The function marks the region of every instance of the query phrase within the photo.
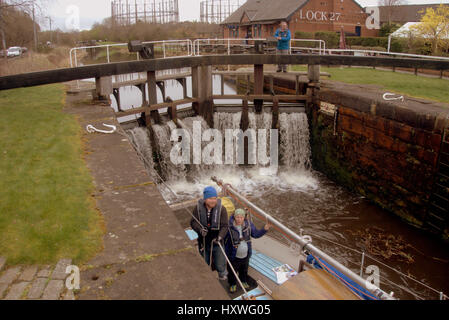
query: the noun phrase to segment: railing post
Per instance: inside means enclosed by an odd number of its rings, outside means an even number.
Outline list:
[[[254,65],[254,94],[257,95],[263,95],[264,79],[264,75],[263,71],[264,65],[262,64],[258,64]],[[255,112],[259,114],[262,110],[263,104],[263,100],[261,99],[255,99],[254,102]]]
[[[105,77],[98,77],[95,79],[96,87],[96,97],[93,98],[102,101],[107,101],[110,105],[110,96],[113,92],[112,80],[112,76],[109,76]]]
[[[221,81],[221,95],[224,95],[224,75],[222,74],[220,75]]]
[[[193,97],[198,99],[198,103],[194,105],[194,109],[198,115],[201,115],[209,125],[211,127],[213,127],[213,101],[212,97],[213,93],[212,88],[212,66],[199,66],[197,67],[192,67],[192,93]]]
[[[315,94],[315,89],[320,87],[320,82],[319,84],[320,78],[320,65],[310,65],[309,63],[308,68],[308,77],[307,94],[309,98],[309,101],[314,102]]]
[[[176,124],[177,120],[177,106],[173,104],[171,104],[170,107],[167,108],[167,110],[171,120],[173,120]],[[172,102],[172,99],[169,97],[167,97],[167,102]]]
[[[308,68],[308,78],[309,82],[319,83],[320,79],[320,65],[310,65],[309,63]]]
[[[360,271],[360,277],[363,277],[363,272],[364,262],[365,254],[363,251],[362,254],[361,264]]]
[[[150,106],[156,104],[157,104],[157,91],[156,76],[156,72],[154,71],[148,71],[147,74],[148,96],[148,105]],[[147,127],[151,127],[151,118],[153,117],[154,120],[156,124],[160,123],[160,118],[158,110],[154,110],[149,112],[144,112],[142,115],[145,120],[145,123]]]
[[[272,129],[279,129],[279,99],[275,96],[273,97],[272,116]]]
[[[242,100],[242,113],[240,127],[243,132],[245,132],[249,127],[249,112],[248,101],[246,98]],[[244,138],[244,153],[243,163],[244,165],[248,164],[248,139]]]

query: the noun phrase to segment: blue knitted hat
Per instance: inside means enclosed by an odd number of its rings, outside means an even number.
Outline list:
[[[210,186],[209,186],[205,188],[203,192],[204,198],[203,196],[204,200],[205,200],[212,197],[217,197],[217,192],[214,187]]]

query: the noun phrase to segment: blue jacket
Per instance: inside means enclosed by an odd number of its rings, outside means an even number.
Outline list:
[[[235,259],[237,248],[234,248],[240,243],[238,230],[234,226],[234,216],[231,216],[229,223],[228,232],[225,238],[225,248],[226,254],[231,261]],[[252,253],[252,249],[251,238],[259,238],[266,234],[267,231],[264,229],[258,230],[252,222],[251,223],[245,218],[243,229],[243,240],[247,241],[248,249],[248,253],[247,257],[250,258]]]
[[[281,37],[281,40],[278,40],[277,47],[278,50],[288,50],[290,47],[290,43],[291,35],[290,30],[287,29],[286,31],[281,31],[281,29],[277,29],[274,36],[275,38],[280,37]]]

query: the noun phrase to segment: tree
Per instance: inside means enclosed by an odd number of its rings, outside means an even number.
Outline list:
[[[449,41],[449,5],[440,4],[436,9],[431,8],[427,8],[424,15],[421,19],[420,23],[411,27],[411,31],[417,36],[431,41],[432,54],[437,54],[440,48],[447,46],[447,42]],[[424,13],[422,10],[421,13]]]
[[[34,17],[34,13],[38,14],[38,13],[42,14],[44,5],[47,0],[0,0],[0,35],[2,39],[2,44],[3,50],[6,50],[6,43],[8,28],[6,20],[7,20],[8,13],[20,11]],[[39,27],[34,18],[31,31],[34,33],[34,38],[36,38],[36,32]],[[30,30],[26,31],[30,32]]]
[[[406,2],[405,0],[379,0],[378,3],[379,6],[384,8],[385,11],[387,16],[388,25],[392,24],[392,18],[394,14],[395,13],[400,9],[399,6],[407,3]]]

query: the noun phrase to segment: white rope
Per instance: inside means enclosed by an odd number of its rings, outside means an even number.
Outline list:
[[[87,132],[92,133],[96,132],[108,134],[114,133],[117,130],[115,125],[111,125],[105,124],[103,122],[103,126],[111,128],[112,129],[108,131],[104,130],[101,130],[96,128],[92,125],[87,125],[86,128]]]
[[[383,99],[388,101],[391,100],[399,100],[404,101],[404,97],[403,96],[393,97],[389,97],[392,96],[396,96],[397,94],[387,92],[383,94]]]
[[[240,286],[243,290],[244,291],[244,295],[248,300],[248,294],[239,277],[232,265],[232,264],[226,254],[226,253],[221,244],[220,241],[216,241],[218,244],[229,266]],[[211,250],[212,252],[212,249]]]

